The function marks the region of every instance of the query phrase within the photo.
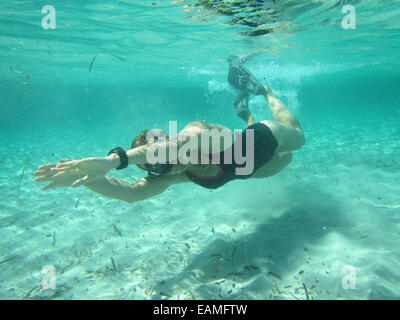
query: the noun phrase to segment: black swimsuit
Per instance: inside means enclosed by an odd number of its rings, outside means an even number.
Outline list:
[[[233,156],[232,157],[232,164],[224,164],[224,150],[220,154],[220,164],[217,165],[220,167],[220,175],[213,177],[208,177],[198,176],[189,170],[185,171],[188,178],[195,183],[209,189],[216,189],[228,182],[237,179],[246,179],[256,172],[256,170],[270,161],[273,156],[278,144],[270,129],[267,125],[260,123],[256,123],[251,125],[242,132],[242,156],[246,149],[246,129],[254,129],[254,169],[251,174],[245,175],[236,175],[236,168],[244,167],[245,163],[241,165],[237,164]],[[234,151],[235,145],[230,148]]]

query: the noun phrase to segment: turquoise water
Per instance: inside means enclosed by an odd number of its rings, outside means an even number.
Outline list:
[[[312,299],[399,299],[400,165],[400,72],[400,1],[180,1],[51,1],[56,10],[56,30],[45,30],[41,27],[43,2],[14,0],[0,3],[0,155],[0,299],[307,299],[302,284],[306,284]],[[146,127],[168,129],[169,120],[178,120],[178,129],[198,119],[239,129],[245,127],[232,108],[236,92],[227,82],[228,56],[248,57],[246,65],[258,79],[272,88],[299,120],[308,142],[294,154],[292,163],[275,177],[232,182],[213,192],[191,184],[173,186],[160,196],[138,203],[125,203],[103,197],[84,188],[64,188],[43,192],[32,177],[39,164],[55,162],[63,158],[81,158],[106,155],[111,148],[119,145],[127,149],[134,136]],[[258,120],[273,118],[263,98],[251,96],[250,107]],[[353,5],[356,10],[356,29],[342,29],[343,5]],[[55,266],[56,289],[44,289],[42,267]],[[131,181],[144,175],[138,168],[130,167],[123,172],[111,171],[108,175]],[[345,265],[355,270],[355,289],[345,289],[342,284]]]

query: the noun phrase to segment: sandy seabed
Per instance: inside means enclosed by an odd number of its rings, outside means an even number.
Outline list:
[[[383,121],[376,119],[366,120],[354,119],[338,122],[305,123],[307,144],[294,154],[293,163],[273,178],[232,182],[217,190],[210,191],[193,184],[173,186],[160,196],[143,202],[130,204],[102,197],[84,188],[74,189],[69,188],[43,192],[33,180],[33,172],[39,164],[53,162],[65,157],[100,156],[110,149],[109,141],[117,141],[117,137],[82,142],[82,135],[63,140],[61,135],[44,136],[38,133],[1,136],[0,192],[0,299],[384,299],[400,299],[400,265],[400,204],[399,199],[400,181],[399,117]],[[40,270],[47,265],[53,266],[56,273],[56,289],[44,289],[41,284],[45,276]],[[134,177],[144,175],[137,168],[128,168],[124,173]],[[130,180],[127,176],[114,171],[109,174]],[[346,285],[355,285],[353,289],[345,289]]]

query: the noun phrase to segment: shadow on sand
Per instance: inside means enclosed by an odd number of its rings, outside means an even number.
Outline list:
[[[199,254],[192,259],[181,273],[174,277],[161,281],[155,289],[152,299],[160,299],[166,295],[172,295],[178,291],[190,291],[193,299],[253,299],[269,291],[268,287],[273,287],[273,280],[284,278],[286,274],[300,270],[310,256],[307,247],[316,244],[331,231],[341,229],[348,225],[347,220],[339,202],[329,194],[308,184],[297,185],[287,190],[289,199],[294,205],[280,216],[261,223],[254,232],[232,240],[220,237],[211,243]],[[246,289],[234,294],[236,284],[246,284]],[[230,288],[221,291],[221,283],[229,284]],[[268,217],[268,207],[266,206],[260,211],[265,211],[265,216]]]

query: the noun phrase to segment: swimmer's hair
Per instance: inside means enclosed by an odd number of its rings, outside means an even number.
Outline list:
[[[149,131],[150,130],[146,129],[139,133],[134,139],[131,144],[131,149],[133,149],[141,146],[147,144],[146,136]],[[137,167],[143,170],[146,170],[146,168],[141,165],[137,165]]]
[[[146,129],[139,133],[134,139],[131,144],[131,149],[132,149],[148,144],[149,142],[147,140],[147,135],[150,130]],[[142,165],[137,165],[140,169],[144,170],[148,170]],[[156,136],[155,136],[153,141],[149,143],[151,143],[155,143],[154,142],[158,141],[158,137]]]
[[[160,136],[156,135],[150,140],[152,141],[147,141],[147,134],[148,134],[150,130],[146,129],[139,133],[132,142],[131,145],[131,149],[133,149],[149,143],[153,143],[158,141],[158,137]],[[162,130],[161,132],[164,134],[165,134]],[[149,136],[152,137],[152,135]]]
[[[131,144],[131,149],[133,149],[143,145],[147,144],[146,136],[149,131],[150,130],[146,129],[139,133],[134,139]]]

